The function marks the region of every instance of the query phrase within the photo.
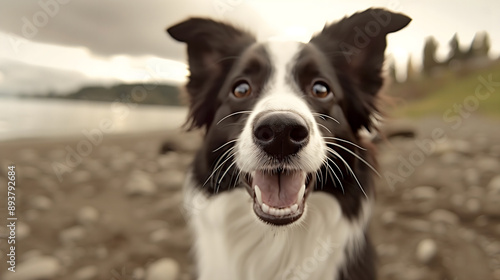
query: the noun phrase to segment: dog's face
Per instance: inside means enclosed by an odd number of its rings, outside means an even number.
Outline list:
[[[327,26],[308,43],[274,41],[259,43],[250,34],[225,24],[206,19],[193,18],[167,29],[172,37],[188,44],[189,65],[191,74],[187,88],[190,98],[190,111],[191,127],[203,127],[207,129],[206,141],[195,163],[198,167],[197,179],[213,194],[241,185],[245,186],[253,200],[254,213],[263,221],[277,225],[286,225],[297,221],[304,212],[308,194],[315,190],[327,190],[350,183],[348,179],[343,179],[342,169],[360,184],[352,169],[360,162],[367,162],[357,154],[360,149],[358,131],[362,128],[370,128],[370,119],[376,111],[376,95],[382,84],[381,72],[386,44],[385,36],[406,26],[410,21],[409,17],[379,9],[371,9]],[[331,183],[327,183],[329,175]]]

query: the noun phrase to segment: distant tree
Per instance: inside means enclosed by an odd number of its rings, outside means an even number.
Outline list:
[[[437,66],[439,65],[439,64],[436,58],[436,54],[438,46],[438,44],[436,40],[432,36],[427,38],[424,46],[423,53],[423,72],[427,74],[430,74],[431,70]]]
[[[485,56],[488,56],[491,46],[491,43],[489,35],[485,30],[482,34],[483,34],[482,38],[482,42],[481,46],[480,51],[479,53]]]
[[[392,81],[397,82],[395,61],[394,57],[390,56],[387,58],[388,64],[388,75],[391,79]]]
[[[487,57],[490,49],[491,45],[488,33],[486,32],[479,32],[475,34],[475,35],[467,52],[466,56],[468,59],[473,58],[483,57]]]
[[[407,81],[415,79],[417,77],[417,73],[413,65],[412,58],[412,56],[410,55],[408,56],[407,67]]]
[[[466,57],[466,52],[462,51],[457,34],[455,33],[449,43],[450,50],[447,61],[447,64],[459,61],[463,61]]]

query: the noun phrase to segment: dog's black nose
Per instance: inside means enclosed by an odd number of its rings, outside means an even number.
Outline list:
[[[263,115],[256,120],[253,133],[255,143],[261,147],[267,154],[280,158],[295,154],[303,147],[306,145],[309,139],[309,130],[304,119],[296,114],[291,112],[272,112]]]

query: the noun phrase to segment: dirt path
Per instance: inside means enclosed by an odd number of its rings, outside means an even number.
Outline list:
[[[78,150],[85,151],[85,138],[54,141],[28,141],[0,144],[0,163],[3,171],[0,175],[0,185],[6,186],[6,167],[14,161],[17,172],[17,196],[16,273],[7,272],[7,243],[1,240],[0,270],[4,279],[110,279],[154,279],[158,272],[165,279],[189,279],[192,266],[189,251],[191,240],[184,221],[180,189],[184,174],[199,140],[198,135],[180,135],[176,133],[153,133],[148,135],[108,136],[96,145],[90,143],[90,153],[78,159]],[[379,255],[379,279],[438,280],[500,279],[500,130],[500,123],[472,117],[455,130],[436,118],[402,124],[417,131],[417,138],[392,138],[379,144],[380,150],[381,177],[378,183],[377,203],[371,228],[373,239]],[[171,152],[164,155],[158,153],[164,139],[169,139]],[[4,222],[7,211],[4,202],[0,205],[0,218]],[[447,141],[436,141],[437,129],[441,129]],[[2,226],[0,232],[1,237],[8,237],[9,231]],[[61,182],[53,169],[59,170]]]

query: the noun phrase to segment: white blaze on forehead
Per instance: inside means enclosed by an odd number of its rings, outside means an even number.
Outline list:
[[[265,44],[266,49],[269,54],[273,70],[273,71],[269,85],[268,92],[281,94],[282,93],[291,93],[297,90],[296,85],[290,83],[292,82],[290,69],[291,70],[303,43],[291,41],[270,41]]]

